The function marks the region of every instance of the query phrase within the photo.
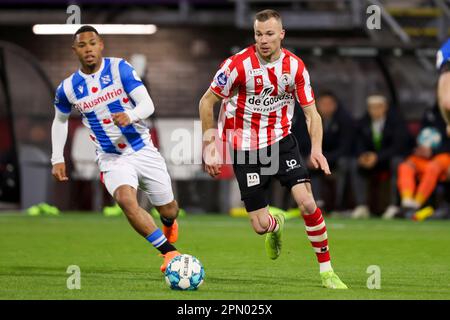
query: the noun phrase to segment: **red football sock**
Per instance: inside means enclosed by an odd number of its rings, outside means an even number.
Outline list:
[[[317,207],[314,213],[309,215],[304,214],[302,215],[305,223],[305,226],[308,237],[316,254],[319,263],[324,263],[330,261],[330,257],[328,245],[327,232],[325,222],[323,218],[321,210]]]

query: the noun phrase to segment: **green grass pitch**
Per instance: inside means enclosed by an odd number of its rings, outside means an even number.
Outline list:
[[[260,300],[281,299],[450,299],[450,221],[427,221],[423,222],[401,221],[326,219],[333,265],[335,270],[350,289],[345,291],[335,291],[322,288],[315,256],[307,239],[302,221],[298,218],[286,221],[283,252],[278,260],[272,261],[266,257],[264,249],[264,237],[253,232],[246,218],[233,218],[223,215],[191,215],[179,220],[181,233],[177,246],[180,251],[197,256],[205,267],[206,275],[205,283],[197,291],[189,292],[172,291],[166,285],[159,268],[161,259],[147,241],[134,232],[124,217],[104,217],[98,214],[65,213],[58,217],[32,217],[16,214],[0,214],[0,299],[244,299],[256,299]],[[81,290],[67,290],[66,281],[69,276],[66,272],[68,265],[78,265],[81,270]],[[381,271],[381,289],[367,289],[367,279],[372,275],[366,272],[369,265],[378,265]]]

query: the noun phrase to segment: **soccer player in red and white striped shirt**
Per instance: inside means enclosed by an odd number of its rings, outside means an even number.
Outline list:
[[[271,177],[277,178],[283,186],[289,188],[302,213],[308,237],[317,256],[323,286],[335,289],[346,289],[347,287],[333,271],[330,259],[326,227],[321,211],[317,206],[313,197],[308,172],[299,152],[297,141],[291,133],[291,123],[296,98],[304,110],[312,145],[311,160],[315,167],[323,170],[326,175],[331,173],[326,159],[322,153],[322,121],[316,109],[313,91],[311,87],[309,74],[302,60],[292,53],[280,46],[285,34],[280,16],[275,10],[265,10],[256,14],[254,24],[254,34],[256,43],[224,61],[199,103],[200,116],[204,135],[203,153],[205,162],[205,169],[213,178],[221,173],[221,160],[219,154],[218,140],[228,141],[232,148],[234,172],[239,183],[241,194],[253,228],[259,234],[266,234],[266,252],[271,259],[277,259],[281,250],[281,236],[284,224],[284,217],[281,213],[269,213],[267,194]],[[218,125],[219,140],[216,134],[211,134],[215,127],[213,115],[213,106],[221,101],[221,108]]]

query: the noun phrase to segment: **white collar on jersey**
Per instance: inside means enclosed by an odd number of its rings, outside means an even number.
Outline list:
[[[103,70],[105,62],[104,62],[105,60],[103,56],[102,60],[101,65],[97,72],[90,74],[86,74],[81,71],[81,67],[78,71],[78,72],[82,77],[87,78],[94,78],[101,74],[102,69]]]
[[[279,58],[277,60],[270,62],[268,62],[261,57],[260,57],[259,53],[255,50],[256,55],[261,65],[266,67],[270,67],[276,64],[281,61],[284,57],[285,56],[284,51],[280,48],[281,53]]]

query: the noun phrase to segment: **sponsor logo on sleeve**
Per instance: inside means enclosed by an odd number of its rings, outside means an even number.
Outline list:
[[[217,85],[218,86],[222,88],[225,86],[228,80],[228,78],[225,72],[221,72],[216,78],[215,81]]]

